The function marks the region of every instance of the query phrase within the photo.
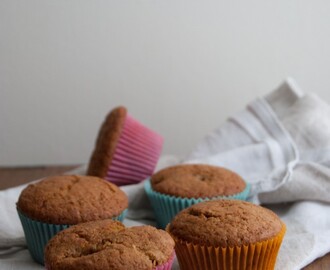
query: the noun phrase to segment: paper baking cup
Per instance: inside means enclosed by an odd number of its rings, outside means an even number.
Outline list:
[[[171,270],[172,266],[175,256],[175,252],[172,253],[174,254],[172,254],[170,259],[165,263],[161,265],[157,266],[154,268],[152,269],[155,270]]]
[[[137,183],[152,175],[161,153],[163,142],[163,138],[155,132],[140,123],[128,114],[125,120],[124,126],[117,144],[114,155],[109,166],[105,179],[114,183],[117,185],[124,185]]]
[[[17,210],[19,217],[21,221],[26,240],[27,246],[32,257],[35,261],[41,264],[44,264],[44,248],[50,239],[59,232],[67,228],[72,225],[61,225],[44,223],[39,221],[34,220],[29,218],[23,214],[18,210]],[[114,220],[123,221],[125,215],[127,210],[124,210],[120,215],[113,218]]]
[[[27,246],[32,257],[35,261],[41,264],[44,264],[44,248],[48,241],[55,235],[59,232],[69,227],[69,225],[61,225],[49,224],[33,220],[29,218],[22,214],[18,210],[18,214],[21,221],[25,236],[26,240]]]
[[[157,192],[152,189],[150,179],[146,179],[144,187],[153,208],[157,223],[160,228],[164,229],[171,221],[177,213],[178,214],[181,210],[189,207],[193,205],[204,201],[222,199],[229,199],[246,200],[248,196],[250,189],[250,185],[246,182],[246,188],[241,192],[233,195],[227,196],[218,196],[210,198],[185,198],[168,195]]]
[[[197,244],[188,243],[172,236],[176,242],[175,249],[177,257],[181,270],[230,270],[234,269],[245,270],[265,270],[265,269],[269,270],[274,269],[278,252],[282,242],[286,229],[284,224],[279,234],[273,238],[252,244],[240,246],[223,248],[224,247],[201,246]]]

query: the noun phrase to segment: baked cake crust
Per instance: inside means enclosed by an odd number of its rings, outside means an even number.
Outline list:
[[[220,167],[202,164],[184,164],[182,165],[178,165],[166,168],[158,172],[151,177],[151,183],[152,189],[160,193],[185,198],[209,198],[219,196],[230,196],[241,192],[245,189],[246,184],[239,175],[227,169]]]
[[[20,212],[30,218],[35,220],[53,224],[74,224],[94,220],[110,218],[120,215],[128,206],[128,199],[125,193],[115,185],[100,178],[89,176],[67,175],[57,176],[47,178],[37,183],[28,185],[22,192],[17,203],[17,207]]]
[[[170,235],[164,231],[150,226],[141,226],[126,228],[120,222],[109,220],[103,220],[80,224],[69,228],[57,234],[54,238],[50,240],[45,249],[45,259],[46,265],[51,270],[63,269],[72,270],[77,269],[82,270],[86,269],[93,270],[114,269],[118,270],[143,269],[150,270],[157,266],[165,263],[171,258],[174,248],[174,242]]]
[[[108,168],[114,155],[117,144],[124,126],[125,121],[127,113],[127,109],[123,106],[119,106],[111,111],[106,117],[99,131],[98,136],[96,140],[95,147],[90,159],[89,164],[87,171],[87,175],[96,176],[103,178],[107,175]]]
[[[232,247],[246,245],[270,239],[278,235],[284,225],[275,213],[265,208],[248,202],[236,200],[214,200],[200,203],[192,206],[180,212],[172,221],[168,228],[170,234],[179,240],[201,245],[211,246]]]

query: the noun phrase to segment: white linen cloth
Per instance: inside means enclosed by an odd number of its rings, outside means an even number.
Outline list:
[[[314,260],[330,251],[330,106],[315,95],[303,93],[292,79],[288,79],[282,85],[264,98],[260,98],[249,104],[245,110],[229,118],[225,123],[204,138],[184,161],[188,163],[206,163],[230,168],[238,173],[251,184],[251,202],[265,204],[273,210],[283,219],[287,226],[287,231],[276,265],[276,269],[281,270],[286,269],[291,270],[300,269]]]
[[[251,183],[252,189],[250,200],[256,203],[262,203],[277,213],[287,225],[287,231],[276,264],[276,270],[292,270],[299,269],[330,251],[330,109],[328,105],[315,95],[303,93],[292,79],[288,79],[285,83],[264,98],[260,98],[248,105],[246,109],[230,118],[222,125],[203,139],[186,159],[181,160],[177,157],[166,156],[161,158],[156,170],[181,162],[192,163],[207,163],[227,167],[237,172],[246,180]],[[2,218],[0,222],[0,269],[43,269],[43,267],[33,262],[29,255],[25,245],[24,235],[15,208],[15,204],[21,191],[25,185],[0,192],[0,214]],[[155,224],[150,206],[143,189],[143,183],[122,187],[129,198],[130,206],[124,223],[128,226],[143,224]],[[83,174],[86,168],[82,168],[72,173]],[[172,269],[179,269],[176,260]]]

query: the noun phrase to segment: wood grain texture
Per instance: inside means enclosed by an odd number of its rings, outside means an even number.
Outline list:
[[[313,262],[307,266],[302,269],[305,270],[329,270],[330,268],[330,253],[329,253],[324,256],[318,259],[317,259]]]
[[[0,167],[0,190],[20,185],[35,180],[48,176],[57,175],[62,174],[66,172],[74,169],[78,167],[78,165],[67,165],[63,166],[49,166],[27,167]]]
[[[55,175],[59,175],[64,173],[70,170],[72,170],[78,167],[78,165],[67,165],[63,166],[50,166],[28,167],[18,167],[16,168],[0,167],[0,190],[26,183],[47,176]],[[330,270],[330,252],[324,256],[316,260],[304,268],[303,270]]]

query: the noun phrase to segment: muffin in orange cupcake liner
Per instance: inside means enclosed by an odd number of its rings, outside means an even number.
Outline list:
[[[261,270],[268,269],[266,270],[274,269],[278,252],[279,250],[286,231],[286,227],[284,223],[280,232],[274,237],[270,239],[242,246],[226,247],[205,246],[187,242],[176,238],[172,234],[172,237],[175,241],[175,251],[181,270],[230,270],[234,269],[245,270],[252,269]],[[169,234],[169,225],[166,230]]]

